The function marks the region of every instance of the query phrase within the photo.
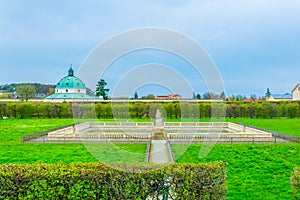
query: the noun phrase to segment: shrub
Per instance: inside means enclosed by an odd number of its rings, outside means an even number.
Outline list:
[[[300,107],[298,103],[288,103],[286,107],[287,117],[292,118],[300,117],[299,116],[299,109]]]
[[[100,163],[73,163],[66,165],[61,163],[57,164],[42,164],[20,165],[0,165],[0,199],[92,199],[145,199],[148,197],[158,197],[158,195],[166,195],[169,190],[173,198],[178,199],[223,199],[227,191],[226,180],[225,163],[218,162],[213,164],[209,163],[205,164],[174,164],[166,166],[162,168],[151,170],[155,165],[123,165],[122,168],[127,170],[123,171],[108,167]],[[148,172],[134,173],[140,171],[140,169],[145,169],[149,170]]]
[[[17,117],[22,119],[27,118],[31,118],[33,115],[36,109],[36,104],[30,103],[19,103],[18,105],[17,103],[16,111],[17,113]]]
[[[291,184],[293,187],[293,194],[296,200],[297,199],[299,200],[300,198],[300,168],[298,167],[297,166],[294,170],[293,174],[292,172],[291,180]]]

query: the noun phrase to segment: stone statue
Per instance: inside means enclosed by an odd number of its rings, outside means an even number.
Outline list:
[[[157,109],[155,119],[161,119],[161,114],[159,110],[160,109]]]
[[[155,122],[155,126],[159,127],[163,127],[164,125],[164,120],[161,116],[161,114],[158,108],[156,111],[155,119],[154,122]]]

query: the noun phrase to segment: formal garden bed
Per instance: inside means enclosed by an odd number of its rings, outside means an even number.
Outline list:
[[[204,163],[209,162],[222,161],[227,163],[228,187],[228,192],[226,196],[229,199],[292,199],[294,192],[290,177],[295,167],[300,166],[300,145],[297,143],[286,143],[282,144],[217,144],[207,156],[203,158],[199,158],[199,151],[202,144],[194,144],[187,146],[179,144],[173,144],[172,149],[177,163]],[[0,121],[0,143],[1,147],[0,152],[0,164],[56,163],[61,162],[65,164],[76,162],[95,162],[99,161],[89,152],[84,144],[79,143],[77,144],[23,144],[21,140],[22,136],[67,125],[74,123],[74,119],[5,119]],[[226,119],[226,121],[240,122],[246,124],[253,125],[258,127],[293,135],[299,135],[298,130],[300,119],[248,119]],[[128,157],[124,160],[112,159],[105,162],[136,162],[145,162],[144,154],[146,150],[146,144],[118,144],[114,147],[130,152],[136,152],[141,156]],[[103,149],[103,155],[110,154],[109,150],[113,149],[109,147]],[[187,149],[182,155],[180,149]],[[209,121],[209,119],[200,119],[200,121]],[[149,121],[149,119],[142,120],[135,121]],[[106,121],[114,121],[112,120],[103,120]]]

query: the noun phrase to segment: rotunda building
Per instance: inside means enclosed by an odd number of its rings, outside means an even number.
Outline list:
[[[68,72],[68,76],[63,77],[56,85],[55,89],[55,93],[45,98],[44,101],[57,102],[64,102],[77,101],[81,102],[86,101],[95,101],[97,98],[95,96],[91,96],[87,94],[87,88],[83,82],[83,81],[78,78],[78,77],[74,76],[74,71],[71,66]]]

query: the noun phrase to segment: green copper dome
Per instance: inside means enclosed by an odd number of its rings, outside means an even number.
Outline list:
[[[72,68],[70,68],[68,72],[68,76],[67,76],[63,78],[57,83],[56,88],[57,89],[86,89],[86,87],[84,83],[78,78],[73,74],[74,72]]]

